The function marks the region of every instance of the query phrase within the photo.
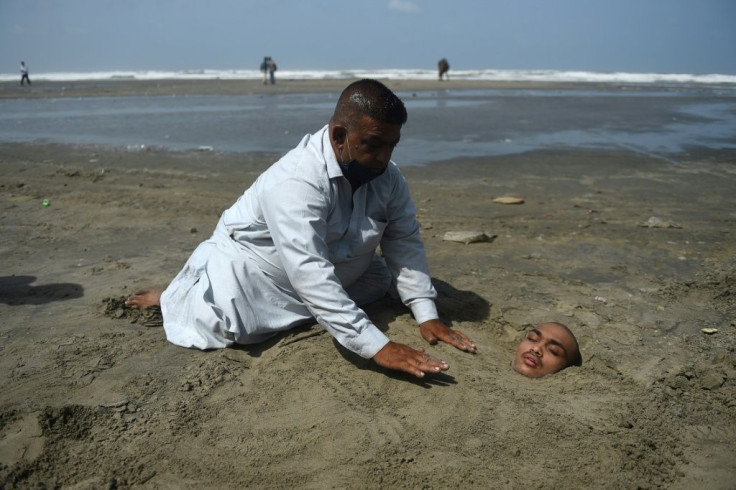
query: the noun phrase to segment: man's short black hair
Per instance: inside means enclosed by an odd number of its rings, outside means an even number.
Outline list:
[[[547,322],[549,323],[557,325],[561,327],[568,332],[572,339],[574,344],[575,348],[574,352],[570,353],[568,361],[570,366],[582,366],[583,361],[578,342],[574,334],[567,325],[557,322]]]
[[[405,124],[408,116],[403,103],[392,91],[379,81],[371,79],[362,79],[348,85],[342,93],[338,101],[332,118],[333,122],[342,124],[350,129],[366,115],[379,123],[399,125]]]

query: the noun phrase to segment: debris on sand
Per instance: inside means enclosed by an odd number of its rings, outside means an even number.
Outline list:
[[[447,231],[443,237],[443,241],[452,241],[466,244],[478,242],[486,242],[491,241],[498,235],[490,235],[480,231]]]
[[[666,220],[653,216],[638,225],[641,227],[656,228],[673,228],[680,229],[683,227],[675,222],[670,220]]]
[[[110,318],[117,319],[123,319],[127,320],[131,323],[137,323],[147,327],[156,327],[163,326],[163,320],[160,308],[156,306],[144,309],[134,309],[125,305],[126,296],[116,297],[116,298],[111,297],[103,299],[104,309],[104,315]]]
[[[513,205],[516,204],[522,204],[525,202],[523,198],[510,196],[504,196],[498,197],[493,199],[493,202],[499,204]]]

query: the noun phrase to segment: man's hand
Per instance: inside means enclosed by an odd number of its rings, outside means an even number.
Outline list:
[[[380,366],[389,369],[397,370],[406,372],[420,378],[424,377],[425,373],[437,373],[448,370],[450,366],[445,362],[427,355],[423,350],[417,350],[403,344],[389,341],[378,353],[374,355],[373,360]]]
[[[426,321],[420,325],[420,332],[423,338],[431,344],[436,344],[439,340],[450,344],[463,351],[471,353],[475,353],[476,347],[474,343],[464,334],[458,330],[454,330],[445,325],[442,321],[438,319]]]

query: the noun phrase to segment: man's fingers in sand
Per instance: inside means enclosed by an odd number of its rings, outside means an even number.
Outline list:
[[[439,320],[431,320],[421,324],[420,327],[421,336],[431,344],[436,344],[438,340],[452,345],[460,350],[471,353],[475,353],[476,347],[474,343],[463,333],[457,330],[453,330]]]
[[[446,331],[437,333],[439,340],[454,346],[460,350],[471,353],[476,352],[476,346],[469,337],[460,331],[448,328]]]
[[[424,377],[425,373],[437,373],[449,369],[449,365],[445,362],[441,360],[428,355],[422,350],[416,350],[406,345],[393,342],[390,342],[373,357],[374,361],[381,366],[390,369],[398,370],[406,372],[420,378]]]
[[[423,349],[418,352],[421,352],[421,355],[418,361],[419,365],[419,369],[426,372],[435,372],[444,371],[450,368],[449,367],[448,363],[438,358],[428,355]]]
[[[412,356],[407,359],[408,365],[413,369],[412,374],[419,377],[423,377],[424,373],[438,373],[449,369],[449,365],[444,361],[429,355],[422,349],[418,350],[411,349],[414,351]]]
[[[463,333],[457,330],[452,330],[446,337],[441,339],[445,342],[450,344],[463,351],[473,353],[476,351],[476,347],[472,340]]]

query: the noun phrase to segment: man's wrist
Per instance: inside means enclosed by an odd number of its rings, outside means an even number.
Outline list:
[[[416,302],[411,305],[411,309],[415,319],[419,325],[420,325],[426,321],[440,319],[434,301],[430,299],[422,300]]]

